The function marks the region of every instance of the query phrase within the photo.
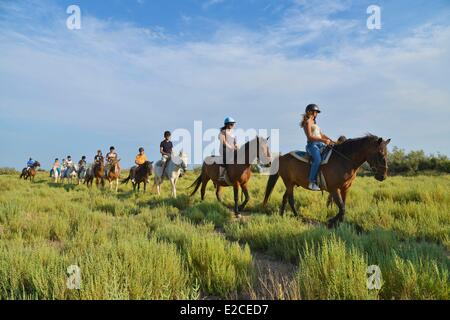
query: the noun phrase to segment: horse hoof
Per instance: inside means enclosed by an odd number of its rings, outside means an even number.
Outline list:
[[[331,228],[336,228],[339,223],[339,222],[336,218],[332,218],[328,220],[327,224],[328,228],[333,229]]]

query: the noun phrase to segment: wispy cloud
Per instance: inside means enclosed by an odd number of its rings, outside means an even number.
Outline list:
[[[113,140],[119,141],[122,152],[131,156],[137,144],[157,145],[161,131],[178,127],[191,128],[193,120],[202,119],[207,127],[217,127],[225,114],[234,115],[242,127],[280,128],[283,151],[303,147],[303,139],[296,122],[307,103],[316,102],[324,107],[320,125],[332,136],[358,136],[368,131],[393,138],[395,144],[412,149],[423,148],[428,151],[450,150],[448,122],[450,87],[443,70],[450,70],[450,26],[432,24],[417,27],[405,37],[392,36],[374,44],[346,41],[326,53],[292,54],[294,49],[315,38],[321,39],[321,33],[330,28],[355,28],[350,21],[334,21],[329,15],[345,8],[337,6],[312,8],[313,14],[324,18],[316,25],[297,25],[297,15],[306,22],[311,16],[304,12],[288,11],[282,20],[260,31],[249,30],[240,26],[222,25],[209,41],[183,42],[159,28],[139,28],[134,25],[101,20],[85,15],[82,29],[76,32],[65,29],[64,15],[46,8],[45,15],[56,17],[53,23],[43,22],[39,7],[30,11],[13,4],[2,8],[5,18],[0,24],[0,120],[16,123],[27,120],[32,113],[35,123],[46,124],[46,129],[28,132],[28,139],[45,140],[41,158],[66,147],[64,132],[55,134],[52,126],[77,127],[77,148],[94,148],[92,144]],[[5,132],[0,141],[12,156],[18,156],[16,150],[27,146],[7,143]],[[433,115],[432,124],[423,130],[424,120],[430,118],[430,109]],[[344,33],[337,33],[345,41]]]

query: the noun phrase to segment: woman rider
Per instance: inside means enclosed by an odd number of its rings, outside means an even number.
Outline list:
[[[300,125],[303,128],[307,138],[307,144],[306,149],[307,153],[311,156],[312,162],[309,177],[309,190],[320,191],[320,188],[317,183],[317,176],[319,169],[321,161],[321,150],[325,145],[329,145],[334,143],[328,136],[324,134],[316,122],[316,119],[319,113],[321,112],[319,108],[316,104],[311,104],[307,106]]]
[[[139,147],[139,152],[135,159],[135,162],[136,166],[133,166],[130,170],[130,175],[132,179],[132,183],[135,183],[135,178],[136,172],[138,167],[142,165],[148,160],[143,147]]]
[[[234,136],[233,129],[236,123],[236,121],[231,117],[227,117],[224,121],[224,127],[221,128],[219,136],[220,145],[219,152],[223,160],[221,165],[219,167],[219,181],[225,181],[226,170],[226,166],[227,162],[233,163],[234,159],[234,151],[238,149],[238,146],[236,141],[236,137]]]

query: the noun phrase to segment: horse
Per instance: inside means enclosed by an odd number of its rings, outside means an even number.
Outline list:
[[[94,171],[93,164],[91,164],[87,166],[85,173],[84,179],[84,183],[85,185],[86,183],[87,187],[92,187],[94,179]],[[79,175],[79,179],[83,177],[82,176],[80,177]]]
[[[40,167],[40,164],[37,160],[29,169],[27,168],[23,168],[22,173],[21,171],[20,179],[24,178],[24,180],[30,179],[30,181],[34,182],[34,179],[37,173],[37,168]]]
[[[105,185],[105,167],[104,163],[103,158],[101,158],[95,162],[93,168],[93,175],[96,181],[96,182],[97,188],[101,182],[102,187],[106,186]]]
[[[61,181],[63,184],[65,179],[66,180],[67,178],[68,183],[72,183],[74,178],[78,177],[77,176],[77,169],[76,165],[71,165],[67,167],[66,167],[62,174],[61,175]]]
[[[164,177],[168,178],[171,184],[172,190],[172,197],[176,199],[176,184],[182,172],[182,170],[186,170],[187,166],[187,155],[182,152],[180,152],[178,156],[176,155],[171,155],[170,159],[166,163],[165,169],[162,165],[162,161],[159,161],[155,166],[155,170],[154,185],[157,189],[157,194],[160,195],[160,187],[163,181]]]
[[[146,192],[146,187],[153,170],[153,162],[147,161],[143,164],[136,167],[134,178],[134,182],[132,182],[133,186],[133,191],[136,191],[136,185],[138,189],[139,192],[140,190],[140,184],[144,182],[144,192]],[[129,180],[131,180],[132,179],[131,174],[131,170],[130,173],[128,177],[120,182],[123,184],[127,184]]]
[[[112,161],[110,169],[108,170],[107,179],[110,185],[110,187],[111,191],[114,183],[115,182],[116,184],[116,189],[115,187],[116,192],[118,191],[119,181],[121,171],[120,164],[119,165],[120,160],[114,159]]]
[[[85,165],[80,165],[80,166],[77,171],[77,174],[78,186],[80,183],[84,183],[87,175],[87,169]]]
[[[240,217],[240,212],[243,211],[249,200],[248,183],[251,177],[251,165],[256,161],[263,164],[271,164],[271,155],[267,139],[257,136],[256,138],[246,143],[235,152],[234,156],[238,160],[231,164],[226,164],[227,176],[226,182],[219,180],[220,176],[220,169],[221,157],[210,157],[206,158],[202,166],[202,170],[200,175],[189,188],[195,188],[190,196],[192,197],[201,186],[201,200],[203,201],[205,196],[206,186],[211,179],[216,187],[216,197],[219,202],[222,202],[221,195],[221,191],[222,187],[232,186],[234,193],[234,212],[236,217]],[[238,205],[239,199],[239,187],[241,188],[245,198],[242,204]],[[219,160],[217,164],[215,160]]]
[[[385,180],[387,176],[387,146],[392,139],[385,140],[372,134],[368,134],[362,138],[349,139],[341,144],[332,147],[332,153],[327,163],[320,168],[326,181],[326,189],[330,194],[335,203],[339,209],[338,214],[327,221],[328,228],[336,227],[339,223],[344,221],[346,200],[348,191],[356,177],[356,173],[363,163],[368,162],[372,170],[375,171],[375,179],[379,181]],[[269,176],[265,192],[263,206],[266,205],[279,177],[281,177],[286,187],[279,213],[283,215],[287,202],[288,202],[295,216],[299,215],[295,207],[294,192],[294,187],[299,186],[307,189],[309,183],[308,178],[310,165],[295,158],[290,153],[281,156],[273,161],[278,161],[278,171]]]
[[[51,176],[54,180],[54,183],[58,183],[58,181],[60,177],[60,171],[57,169],[61,169],[60,168],[54,165],[53,164],[51,171]]]

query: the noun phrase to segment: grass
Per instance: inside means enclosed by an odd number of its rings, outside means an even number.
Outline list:
[[[171,199],[168,183],[163,185],[161,198],[152,193],[133,193],[130,186],[120,186],[119,193],[82,186],[53,184],[45,173],[39,173],[34,184],[19,180],[16,172],[5,171],[0,176],[0,299],[203,299],[207,298],[336,299],[449,299],[450,235],[450,176],[391,177],[382,184],[369,177],[358,177],[348,196],[346,222],[333,231],[325,228],[323,222],[336,213],[336,207],[326,208],[326,196],[301,189],[296,189],[296,204],[303,216],[313,219],[318,224],[307,224],[287,213],[284,217],[277,215],[284,186],[280,180],[266,209],[261,206],[267,176],[253,176],[250,185],[251,199],[243,219],[236,220],[230,210],[233,197],[231,189],[223,193],[224,204],[217,203],[212,185],[207,190],[206,202],[199,202],[199,196],[188,198],[186,189],[196,177],[190,172],[179,182],[177,199]],[[286,267],[276,271],[276,276],[261,267],[260,255],[271,257],[278,266],[294,266],[294,274],[278,277]],[[380,267],[383,285],[380,290],[368,290],[366,268],[374,264]],[[71,265],[79,265],[81,272],[81,290],[68,290],[66,269]]]

